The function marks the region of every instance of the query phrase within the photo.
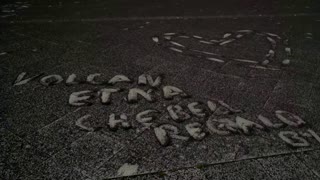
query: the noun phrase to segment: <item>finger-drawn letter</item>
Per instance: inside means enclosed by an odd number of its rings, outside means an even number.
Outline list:
[[[72,93],[69,98],[69,104],[75,106],[79,106],[90,105],[93,103],[88,101],[93,97],[95,97],[91,94],[88,94],[93,92],[89,90],[84,90],[86,91],[74,92]]]
[[[53,74],[55,75],[50,75],[43,77],[40,81],[41,84],[45,86],[48,86],[57,84],[63,81],[63,78],[59,75]]]
[[[288,124],[290,126],[296,127],[300,127],[304,125],[305,124],[307,123],[298,116],[288,112],[287,111],[277,110],[275,113],[277,118],[283,122],[284,123]]]
[[[167,108],[168,111],[171,118],[175,121],[180,122],[190,118],[191,117],[187,112],[183,111],[182,107],[179,105],[169,105]]]
[[[188,97],[188,96],[185,92],[178,88],[173,86],[164,86],[163,89],[164,98],[168,100],[174,99],[172,98],[175,96],[180,95],[182,97]]]
[[[101,94],[101,103],[104,104],[110,104],[111,102],[111,97],[112,93],[118,92],[121,90],[119,89],[111,89],[105,88],[100,90]]]
[[[151,102],[155,101],[154,100],[148,92],[145,92],[145,91],[138,88],[133,88],[129,90],[128,97],[128,102],[131,103],[136,103],[138,100],[138,95],[139,95],[146,99],[147,101]]]
[[[108,124],[111,130],[115,130],[119,128],[120,127],[125,128],[123,129],[127,129],[131,127],[131,125],[128,121],[127,123],[127,118],[126,114],[121,113],[123,114],[120,115],[120,119],[116,119],[116,115],[115,114],[111,114],[109,117],[109,122]]]
[[[299,136],[296,132],[288,131],[282,131],[279,133],[279,137],[288,144],[294,147],[305,147],[310,146],[309,142],[305,139],[301,137],[299,137]]]
[[[202,131],[201,127],[202,125],[200,123],[196,122],[188,124],[185,127],[187,131],[191,136],[192,137],[196,140],[201,140],[205,137],[206,133]]]
[[[28,78],[23,80],[23,79],[26,75],[27,73],[25,72],[23,72],[19,74],[13,84],[14,86],[23,85],[34,79],[35,79],[43,75],[43,73],[42,73],[38,75],[32,76],[34,77]]]

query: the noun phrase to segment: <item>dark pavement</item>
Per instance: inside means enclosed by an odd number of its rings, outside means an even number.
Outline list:
[[[22,20],[47,19],[71,20],[104,18],[125,17],[133,17],[186,16],[221,16],[250,15],[254,16],[263,15],[274,15],[319,13],[320,7],[319,2],[315,0],[305,0],[301,1],[295,0],[272,0],[268,1],[260,0],[233,0],[223,1],[201,0],[196,1],[196,2],[188,0],[178,0],[174,1],[166,0],[161,1],[153,0],[127,1],[129,0],[110,0],[106,1],[100,0],[91,1],[87,0],[61,1],[48,1],[38,0],[14,2],[5,0],[0,3],[4,5],[2,8],[8,11],[3,12],[3,14],[8,19]]]
[[[0,145],[0,179],[123,179],[273,179],[320,179],[320,123],[319,119],[320,95],[320,33],[320,3],[316,1],[247,1],[233,0],[212,2],[207,0],[193,1],[139,1],[111,0],[107,1],[71,1],[67,2],[39,1],[1,1],[0,36]]]

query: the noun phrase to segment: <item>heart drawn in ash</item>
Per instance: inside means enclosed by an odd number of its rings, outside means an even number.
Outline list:
[[[225,33],[221,38],[213,39],[195,35],[187,35],[184,33],[165,33],[160,36],[153,36],[152,39],[158,45],[166,49],[183,55],[204,59],[218,63],[226,63],[232,61],[249,64],[249,66],[253,68],[275,70],[280,70],[280,64],[284,65],[288,65],[292,56],[292,51],[288,44],[288,39],[283,39],[278,35],[273,33],[250,30],[237,30],[239,31]],[[242,54],[258,54],[260,57],[246,57]],[[243,45],[251,39],[251,46]],[[280,53],[285,53],[281,57],[276,55]],[[265,43],[263,47],[258,47],[264,43]],[[251,47],[253,51],[248,51]],[[268,48],[265,48],[266,44]],[[259,42],[255,41],[259,40]]]

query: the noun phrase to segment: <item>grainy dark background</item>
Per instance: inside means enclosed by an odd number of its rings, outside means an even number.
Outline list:
[[[279,1],[230,0],[220,1],[206,0],[188,1],[184,0],[168,1],[149,0],[61,1],[24,1],[1,1],[0,28],[0,179],[101,179],[117,177],[120,179],[119,168],[126,163],[138,166],[137,176],[127,179],[289,179],[319,179],[320,168],[318,163],[320,159],[319,143],[313,138],[307,138],[310,147],[296,148],[289,147],[277,136],[280,131],[306,132],[309,128],[320,134],[319,112],[320,98],[319,38],[320,26],[320,3],[315,0],[302,1],[287,0]],[[307,123],[305,127],[299,128],[288,127],[266,131],[255,131],[250,135],[241,134],[229,136],[208,135],[201,141],[192,140],[188,141],[175,140],[167,147],[161,146],[154,135],[153,128],[144,130],[135,120],[135,114],[143,110],[154,108],[161,111],[156,123],[168,123],[165,109],[167,105],[180,103],[184,108],[190,101],[205,101],[210,100],[221,100],[233,107],[245,111],[240,115],[258,123],[256,116],[262,114],[278,122],[273,112],[280,109],[288,111],[302,117]],[[113,104],[106,105],[96,102],[91,106],[73,107],[68,104],[69,95],[76,91],[100,89],[106,86],[83,84],[68,86],[62,83],[47,87],[40,84],[39,78],[20,86],[12,86],[16,78],[21,72],[28,72],[27,76],[57,74],[65,79],[74,72],[82,81],[91,73],[102,73],[101,79],[106,80],[118,74],[124,74],[135,81],[130,84],[119,84],[125,91],[113,97]],[[152,104],[143,100],[137,104],[131,105],[123,101],[129,88],[137,87],[137,77],[144,73],[164,76],[163,85],[175,85],[192,95],[191,99],[167,101],[160,95],[160,90],[156,89],[157,102]],[[176,41],[189,47],[181,53],[169,50],[162,34],[170,32],[184,34],[190,36],[196,35],[208,39],[220,39],[225,33],[239,34],[238,30],[254,30],[255,35],[251,34],[225,46],[210,46],[200,43],[194,38]],[[257,69],[245,63],[236,62],[231,58],[250,59],[261,63],[270,48],[270,43],[257,34],[265,32],[277,34],[283,39],[277,41],[276,56],[267,69]],[[111,113],[126,113],[135,127],[128,130],[109,131],[105,123]],[[103,126],[98,131],[90,132],[82,130],[75,125],[76,120],[87,114],[92,115],[89,125],[94,127]],[[227,62],[218,63],[190,53],[192,49],[218,53]],[[182,134],[188,136],[184,126],[191,122],[205,122],[200,118],[193,118],[183,123],[168,122],[178,127]],[[282,61],[286,58],[284,47],[291,47],[290,65],[283,65]],[[159,37],[160,44],[153,42],[151,37]]]

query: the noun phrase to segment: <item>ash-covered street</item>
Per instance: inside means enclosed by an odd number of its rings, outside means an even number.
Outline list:
[[[320,33],[320,3],[314,0],[304,1],[251,1],[231,0],[214,2],[207,0],[192,1],[188,0],[166,1],[129,0],[91,1],[81,0],[64,2],[31,0],[27,1],[0,1],[0,179],[8,180],[61,179],[89,180],[120,179],[211,180],[215,179],[254,180],[320,179],[320,111]]]

